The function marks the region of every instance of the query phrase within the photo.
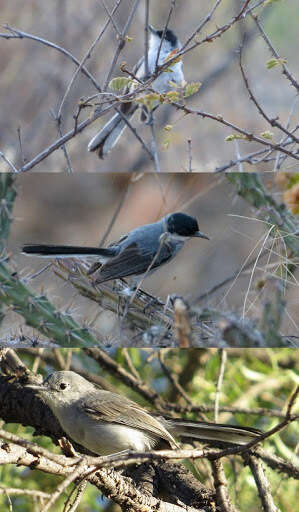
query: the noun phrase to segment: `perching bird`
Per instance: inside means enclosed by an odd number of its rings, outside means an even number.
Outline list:
[[[181,44],[172,30],[166,30],[164,35],[163,30],[156,30],[149,26],[151,33],[149,41],[148,58],[148,67],[149,77],[155,73],[156,65],[161,65],[165,62],[167,58],[172,56],[172,52],[181,48]],[[98,151],[99,158],[104,158],[115,145],[119,139],[127,125],[122,116],[117,112],[91,140],[88,145],[88,151]],[[156,92],[165,93],[173,88],[170,82],[180,85],[184,83],[184,78],[182,62],[180,61],[171,66],[171,71],[164,71],[152,82],[151,86]],[[123,102],[120,107],[121,111],[129,121],[139,106],[136,102]],[[137,64],[135,74],[138,79],[142,81],[145,77],[145,65],[143,56]],[[157,63],[157,57],[160,48],[159,58]],[[164,36],[163,40],[161,45],[161,38]]]
[[[152,449],[179,448],[176,438],[186,438],[210,442],[243,445],[259,437],[261,432],[256,429],[231,425],[167,418],[160,416],[155,416],[134,402],[121,395],[100,389],[78,374],[72,371],[59,371],[52,374],[40,385],[27,385],[31,388],[35,389],[50,408],[58,420],[63,430],[69,435],[71,439],[98,455],[106,455],[131,450],[144,452]]]
[[[209,239],[207,235],[199,231],[197,219],[184,213],[177,212],[169,215],[154,223],[141,226],[129,232],[118,241],[111,244],[106,248],[48,245],[24,245],[23,253],[40,257],[63,258],[84,258],[91,257],[95,258],[96,263],[92,265],[88,273],[92,274],[96,272],[94,284],[99,284],[113,279],[129,277],[133,278],[133,287],[140,281],[145,273],[149,274],[164,264],[172,260],[183,246],[186,240],[194,237]]]

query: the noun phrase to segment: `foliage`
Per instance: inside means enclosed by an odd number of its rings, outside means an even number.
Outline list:
[[[218,421],[250,426],[267,431],[277,424],[280,419],[274,415],[282,412],[293,389],[298,382],[296,371],[298,364],[298,351],[289,349],[239,350],[228,350],[223,383],[219,397],[220,412]],[[214,420],[214,408],[220,364],[220,352],[216,350],[169,350],[155,351],[135,349],[114,351],[113,360],[129,375],[133,376],[138,374],[140,381],[166,401],[166,405],[184,409],[188,407],[178,387],[171,382],[169,375],[178,378],[178,384],[183,387],[192,404],[200,408],[188,416],[194,420],[202,417],[200,411],[201,405],[206,419]],[[142,395],[140,386],[128,386],[117,369],[114,373],[101,363],[101,371],[91,352],[86,354],[81,350],[60,349],[59,360],[52,351],[37,352],[25,350],[18,352],[19,357],[30,368],[39,366],[39,371],[46,375],[53,369],[61,369],[61,364],[68,364],[73,369],[82,370],[97,374],[118,392],[138,401],[141,405],[155,409]],[[243,462],[239,456],[225,459],[225,470],[230,494],[236,502],[239,512],[255,512],[260,509],[259,499],[250,469]],[[54,476],[20,467],[10,466],[1,466],[1,487],[35,489],[52,493],[61,479]],[[281,512],[296,509],[296,480],[268,467],[266,472],[275,504]],[[295,464],[294,453],[298,431],[298,425],[292,423],[284,430],[266,440],[263,444],[263,450]],[[108,502],[100,503],[98,493],[94,487],[89,484],[78,510],[82,512],[101,511],[108,510]],[[5,427],[22,437],[33,440],[58,454],[59,450],[47,437],[32,439],[32,428],[12,424]],[[196,461],[194,470],[201,483],[210,483],[209,464],[204,459]],[[26,496],[12,497],[13,510],[32,511],[32,500]],[[7,499],[3,494],[0,498],[0,510],[6,510]],[[54,510],[61,511],[65,495],[62,496]],[[226,407],[235,411],[234,413],[222,411]],[[179,417],[183,413],[176,411],[175,415]]]

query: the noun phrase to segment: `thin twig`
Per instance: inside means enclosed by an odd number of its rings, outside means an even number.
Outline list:
[[[62,148],[65,158],[67,165],[68,174],[72,175],[73,174],[73,170],[71,160],[69,155],[65,143],[64,145],[63,143]],[[62,120],[61,115],[57,115],[57,116],[53,113],[55,119],[57,123],[58,131],[59,136],[61,137],[63,136],[61,126]]]
[[[214,486],[216,491],[216,498],[217,508],[223,512],[237,512],[237,509],[232,505],[228,491],[228,486],[222,462],[220,459],[211,461],[214,482]]]
[[[261,461],[254,456],[249,454],[248,459],[248,463],[254,478],[258,491],[260,497],[264,512],[278,512],[278,508],[275,506],[271,492],[270,485],[265,473],[263,469]]]
[[[104,34],[110,23],[110,19],[108,19],[104,25],[104,26],[100,31],[98,35],[91,45],[87,51],[85,55],[79,64],[72,77],[66,90],[57,112],[57,118],[60,119],[61,117],[63,107],[68,95],[76,79],[79,74],[85,63],[90,57],[94,49]],[[123,0],[118,0],[114,7],[113,12],[112,10],[112,15],[115,13],[122,1]]]
[[[8,165],[14,173],[17,173],[18,171],[12,162],[6,157],[4,153],[0,150],[0,157],[2,157],[2,158]],[[2,172],[1,170],[0,172]]]
[[[125,37],[127,34],[130,26],[132,22],[140,0],[135,0],[135,1],[130,12],[126,23],[122,31],[121,35],[119,39],[119,43],[112,60],[111,65],[108,71],[108,73],[103,86],[103,90],[106,91],[106,88],[107,89],[113,72],[119,56],[126,42],[126,38]]]
[[[250,87],[249,82],[244,69],[242,61],[242,51],[243,45],[240,46],[239,53],[239,64],[241,72],[242,77],[250,98],[256,107],[258,111],[262,116],[272,127],[276,127],[297,143],[299,143],[299,139],[291,132],[280,123],[279,124],[278,118],[271,118],[267,115],[254,95]]]
[[[154,69],[156,70],[158,66],[159,59],[162,46],[163,42],[164,41],[166,32],[168,28],[173,11],[175,7],[176,1],[177,0],[171,0],[171,4],[168,15],[165,25],[163,29],[162,36],[160,41],[158,50],[155,63]]]
[[[148,60],[149,40],[149,8],[150,0],[146,0],[145,3],[145,15],[144,36],[144,62],[145,78],[148,78],[149,72]]]
[[[148,123],[150,127],[152,138],[152,152],[155,166],[155,170],[158,174],[161,171],[160,166],[158,150],[154,125],[154,118],[152,110],[149,114],[150,120]]]
[[[18,139],[20,151],[21,160],[23,165],[24,165],[26,160],[25,159],[23,151],[22,139],[21,134],[21,128],[20,125],[17,129]]]
[[[188,172],[193,172],[192,165],[192,139],[188,139],[187,141],[188,147]]]
[[[225,369],[227,358],[227,353],[225,349],[221,349],[219,350],[220,360],[220,365],[218,377],[216,390],[215,397],[215,404],[214,419],[216,423],[218,422],[219,410],[219,403],[221,391],[222,388]]]
[[[263,29],[263,28],[256,15],[253,15],[251,12],[251,16],[255,23],[263,38],[274,57],[278,60],[283,69],[283,73],[298,92],[299,90],[299,84],[290,72],[284,61],[280,57],[276,50],[274,48],[270,40]]]
[[[41,43],[60,52],[66,56],[74,62],[78,66],[80,66],[80,61],[73,56],[69,51],[64,48],[45,39],[38,37],[15,28],[8,25],[3,25],[11,34],[4,33],[0,33],[0,37],[7,39],[30,39],[37,42]],[[91,81],[97,90],[101,92],[101,87],[91,73],[83,66],[80,71],[87,76]]]
[[[124,190],[119,202],[113,214],[105,232],[102,237],[99,244],[99,247],[102,247],[105,243],[117,219],[124,204],[128,197],[130,190],[132,182],[132,179],[130,179],[127,185]]]

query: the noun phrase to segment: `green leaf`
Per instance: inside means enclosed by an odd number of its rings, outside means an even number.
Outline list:
[[[166,138],[166,140],[165,138],[162,144],[162,148],[163,150],[167,150],[169,148],[170,142],[170,138]]]
[[[174,91],[171,91],[167,92],[165,96],[166,96],[166,97],[169,101],[174,102],[178,101],[180,96],[179,93],[180,92]]]
[[[131,83],[134,81],[130,78],[124,77],[116,77],[111,80],[109,84],[109,87],[114,90],[117,91],[123,90],[125,87],[131,85]]]
[[[289,176],[289,184],[288,188],[292,188],[291,187],[299,182],[299,172],[298,172],[296,173],[295,173]]]
[[[157,93],[152,93],[142,96],[140,96],[135,100],[136,102],[146,106],[147,109],[150,110],[154,107],[157,102],[161,102],[161,95]]]
[[[186,85],[184,93],[184,97],[186,98],[191,96],[198,92],[198,91],[202,84],[201,82],[191,82]]]
[[[282,58],[273,58],[269,60],[268,60],[266,64],[267,69],[270,69],[278,65],[282,65],[281,66],[286,63],[287,63],[287,60]]]
[[[273,139],[273,135],[275,135],[271,132],[269,131],[265,131],[260,134],[263,138],[271,140]]]
[[[232,134],[228,136],[225,139],[225,141],[230,142],[234,140],[248,140],[248,137],[246,135],[238,134]]]

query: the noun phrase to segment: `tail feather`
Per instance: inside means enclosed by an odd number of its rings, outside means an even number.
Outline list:
[[[34,245],[25,245],[22,250],[23,253],[27,255],[35,255],[41,257],[55,257],[59,258],[72,257],[79,257],[96,256],[105,258],[109,258],[115,256],[115,250],[111,248],[104,248],[84,247],[72,246],[44,245],[36,244]]]
[[[111,150],[116,144],[121,136],[127,125],[122,116],[117,112],[91,140],[88,145],[88,151],[92,152],[97,151],[100,158],[104,158]],[[131,104],[127,107],[122,109],[123,113],[128,120],[132,117],[139,105],[133,105]],[[129,104],[122,104],[126,106]]]
[[[246,444],[260,436],[261,432],[256,429],[225,424],[221,424],[192,421],[171,419],[172,420],[167,420],[168,424],[168,428],[174,436],[191,438],[206,441],[211,441],[242,445]]]
[[[109,122],[104,126],[102,130],[95,135],[91,140],[88,145],[88,151],[98,151],[99,157],[104,158],[115,145],[122,134],[126,127],[126,124],[119,114],[115,114]]]
[[[118,123],[108,136],[106,138],[103,143],[98,149],[98,153],[100,158],[104,158],[111,150],[116,144],[124,131],[127,125],[123,119],[120,119]]]

